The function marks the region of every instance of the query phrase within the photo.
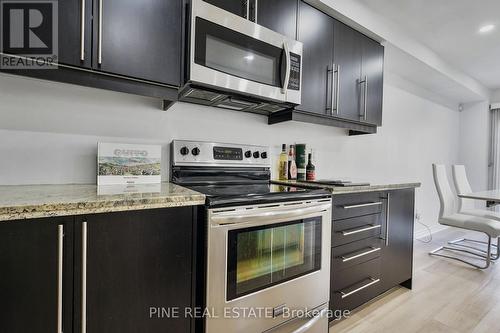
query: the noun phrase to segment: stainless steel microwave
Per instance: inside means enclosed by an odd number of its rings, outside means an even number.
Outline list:
[[[189,47],[186,85],[181,91],[180,100],[237,110],[271,112],[282,110],[301,103],[302,43],[287,37],[201,0],[192,0],[191,5],[189,35]]]

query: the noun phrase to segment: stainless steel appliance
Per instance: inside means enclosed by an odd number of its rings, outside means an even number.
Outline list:
[[[180,94],[180,100],[230,109],[266,113],[282,110],[301,103],[302,43],[282,35],[248,20],[200,0],[191,0],[190,38],[187,68],[187,82]]]
[[[205,213],[206,261],[205,306],[213,314],[205,319],[205,333],[231,332],[246,333],[264,332],[287,333],[297,332],[328,333],[328,308],[330,277],[331,200],[330,192],[320,189],[302,189],[270,183],[269,147],[260,146],[182,141],[173,141],[172,146],[172,181],[207,195]]]

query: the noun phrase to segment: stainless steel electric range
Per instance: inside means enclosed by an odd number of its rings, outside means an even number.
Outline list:
[[[204,317],[205,333],[305,332],[310,333],[328,333],[328,309],[330,276],[331,199],[329,191],[305,189],[271,184],[269,148],[261,146],[175,140],[171,146],[171,180],[175,183],[182,185],[207,195],[204,218],[205,263],[204,305],[211,315]]]

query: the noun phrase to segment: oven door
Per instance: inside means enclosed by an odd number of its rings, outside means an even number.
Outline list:
[[[206,319],[206,332],[262,332],[273,328],[294,319],[288,310],[310,310],[329,302],[331,216],[331,199],[324,199],[315,201],[286,203],[255,207],[241,207],[209,210],[207,274],[207,307],[221,316]],[[261,309],[257,316],[243,317],[234,315],[253,309]],[[327,320],[326,316],[320,320]]]
[[[220,90],[234,92],[277,102],[285,102],[293,104],[300,104],[300,76],[302,49],[302,43],[288,38],[257,24],[200,0],[192,0],[190,66],[189,81]]]

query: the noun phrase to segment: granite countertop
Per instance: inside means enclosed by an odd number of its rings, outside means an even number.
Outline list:
[[[107,185],[103,186],[89,185],[12,185],[0,186],[0,221],[4,221],[34,218],[75,215],[121,211],[200,205],[205,203],[205,195],[174,184],[165,182],[160,184],[134,185],[130,186],[124,185]]]
[[[382,191],[402,189],[409,188],[416,188],[421,186],[421,183],[417,182],[398,183],[380,184],[371,184],[368,186],[338,186],[319,184],[315,184],[306,182],[290,180],[285,181],[279,180],[273,180],[273,183],[279,184],[290,185],[294,185],[303,187],[314,188],[323,188],[331,191],[333,195],[337,194],[356,193]]]

